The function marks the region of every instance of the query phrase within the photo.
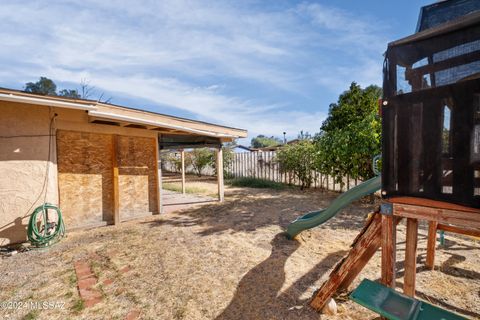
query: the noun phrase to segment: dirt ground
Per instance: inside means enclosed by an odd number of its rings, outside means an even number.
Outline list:
[[[45,251],[29,251],[0,259],[0,301],[61,302],[56,309],[32,310],[25,308],[0,310],[1,319],[124,319],[130,310],[139,310],[143,319],[376,319],[377,315],[348,300],[338,300],[338,315],[330,316],[318,314],[308,307],[308,302],[315,290],[325,281],[331,269],[347,251],[351,242],[362,226],[365,216],[372,211],[373,205],[359,201],[321,227],[303,232],[299,241],[288,241],[282,232],[291,220],[305,212],[325,207],[338,194],[313,191],[226,188],[226,203],[214,203],[181,211],[91,230],[71,232],[62,242]],[[435,271],[426,271],[423,267],[426,243],[426,228],[422,225],[419,231],[417,290],[418,297],[473,318],[480,318],[480,244],[478,240],[446,234],[446,245],[437,251]],[[79,299],[73,262],[87,258],[99,280],[98,290],[102,291],[103,301],[90,308],[84,308]],[[362,278],[378,279],[380,274],[380,255],[378,251],[355,282],[355,287]],[[398,226],[398,286],[402,283],[405,225]],[[105,279],[113,280],[111,284],[102,284]]]

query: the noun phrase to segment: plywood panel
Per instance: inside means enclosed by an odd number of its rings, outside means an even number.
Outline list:
[[[73,227],[105,221],[112,222],[113,216],[113,196],[112,181],[113,177],[112,160],[112,135],[92,133],[59,130],[57,134],[57,139],[60,205],[64,216],[67,227]]]
[[[158,212],[157,190],[156,153],[155,139],[139,137],[119,136],[118,141],[117,158],[119,169],[119,182],[120,216],[121,219],[127,219],[135,216]]]

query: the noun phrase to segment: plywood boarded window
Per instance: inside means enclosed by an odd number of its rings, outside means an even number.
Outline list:
[[[156,187],[157,181],[155,157],[156,150],[155,139],[150,138],[123,136],[114,136],[110,134],[103,134],[58,130],[57,138],[60,205],[68,227],[85,226],[104,222],[113,223],[113,157],[116,157],[119,170],[119,208],[121,220],[127,219],[137,216],[158,212]],[[117,140],[115,149],[114,146],[115,139]],[[116,154],[112,153],[116,149]]]
[[[97,223],[104,221],[111,222],[113,218],[113,188],[112,154],[113,148],[112,135],[58,130],[57,135],[58,169],[59,191],[60,204],[67,227],[79,226]]]
[[[117,149],[119,176],[120,219],[127,219],[133,216],[142,215],[149,213],[155,213],[158,211],[157,204],[157,196],[156,189],[157,179],[155,159],[155,139],[149,138],[119,136]]]
[[[156,148],[155,143],[155,139],[149,138],[137,137],[119,136],[117,148],[117,161],[119,168],[119,187],[120,209],[120,219],[127,219],[135,216],[158,212],[156,187],[157,181],[155,158]]]

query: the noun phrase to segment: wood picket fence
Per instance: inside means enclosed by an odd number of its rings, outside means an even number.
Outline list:
[[[285,173],[281,172],[279,164],[276,160],[276,151],[264,151],[262,152],[256,152],[234,153],[233,159],[226,169],[228,176],[236,178],[246,177],[262,179],[282,183],[293,185],[300,185],[300,182],[290,173]],[[343,178],[343,185],[334,181],[333,177],[312,171],[313,179],[312,188],[318,188],[333,191],[344,192],[362,182],[357,179],[351,179],[347,176]]]

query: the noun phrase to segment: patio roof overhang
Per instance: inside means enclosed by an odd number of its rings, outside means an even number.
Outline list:
[[[0,89],[0,101],[6,101],[22,103],[80,110],[87,112],[90,123],[136,128],[157,131],[160,136],[166,135],[164,147],[173,148],[174,144],[194,147],[199,145],[203,141],[206,146],[212,146],[247,136],[247,130],[218,125],[200,121],[183,118],[137,109],[130,108],[116,105],[103,103],[93,100],[64,98],[64,97],[38,95],[10,89]],[[180,136],[176,138],[172,137]]]

